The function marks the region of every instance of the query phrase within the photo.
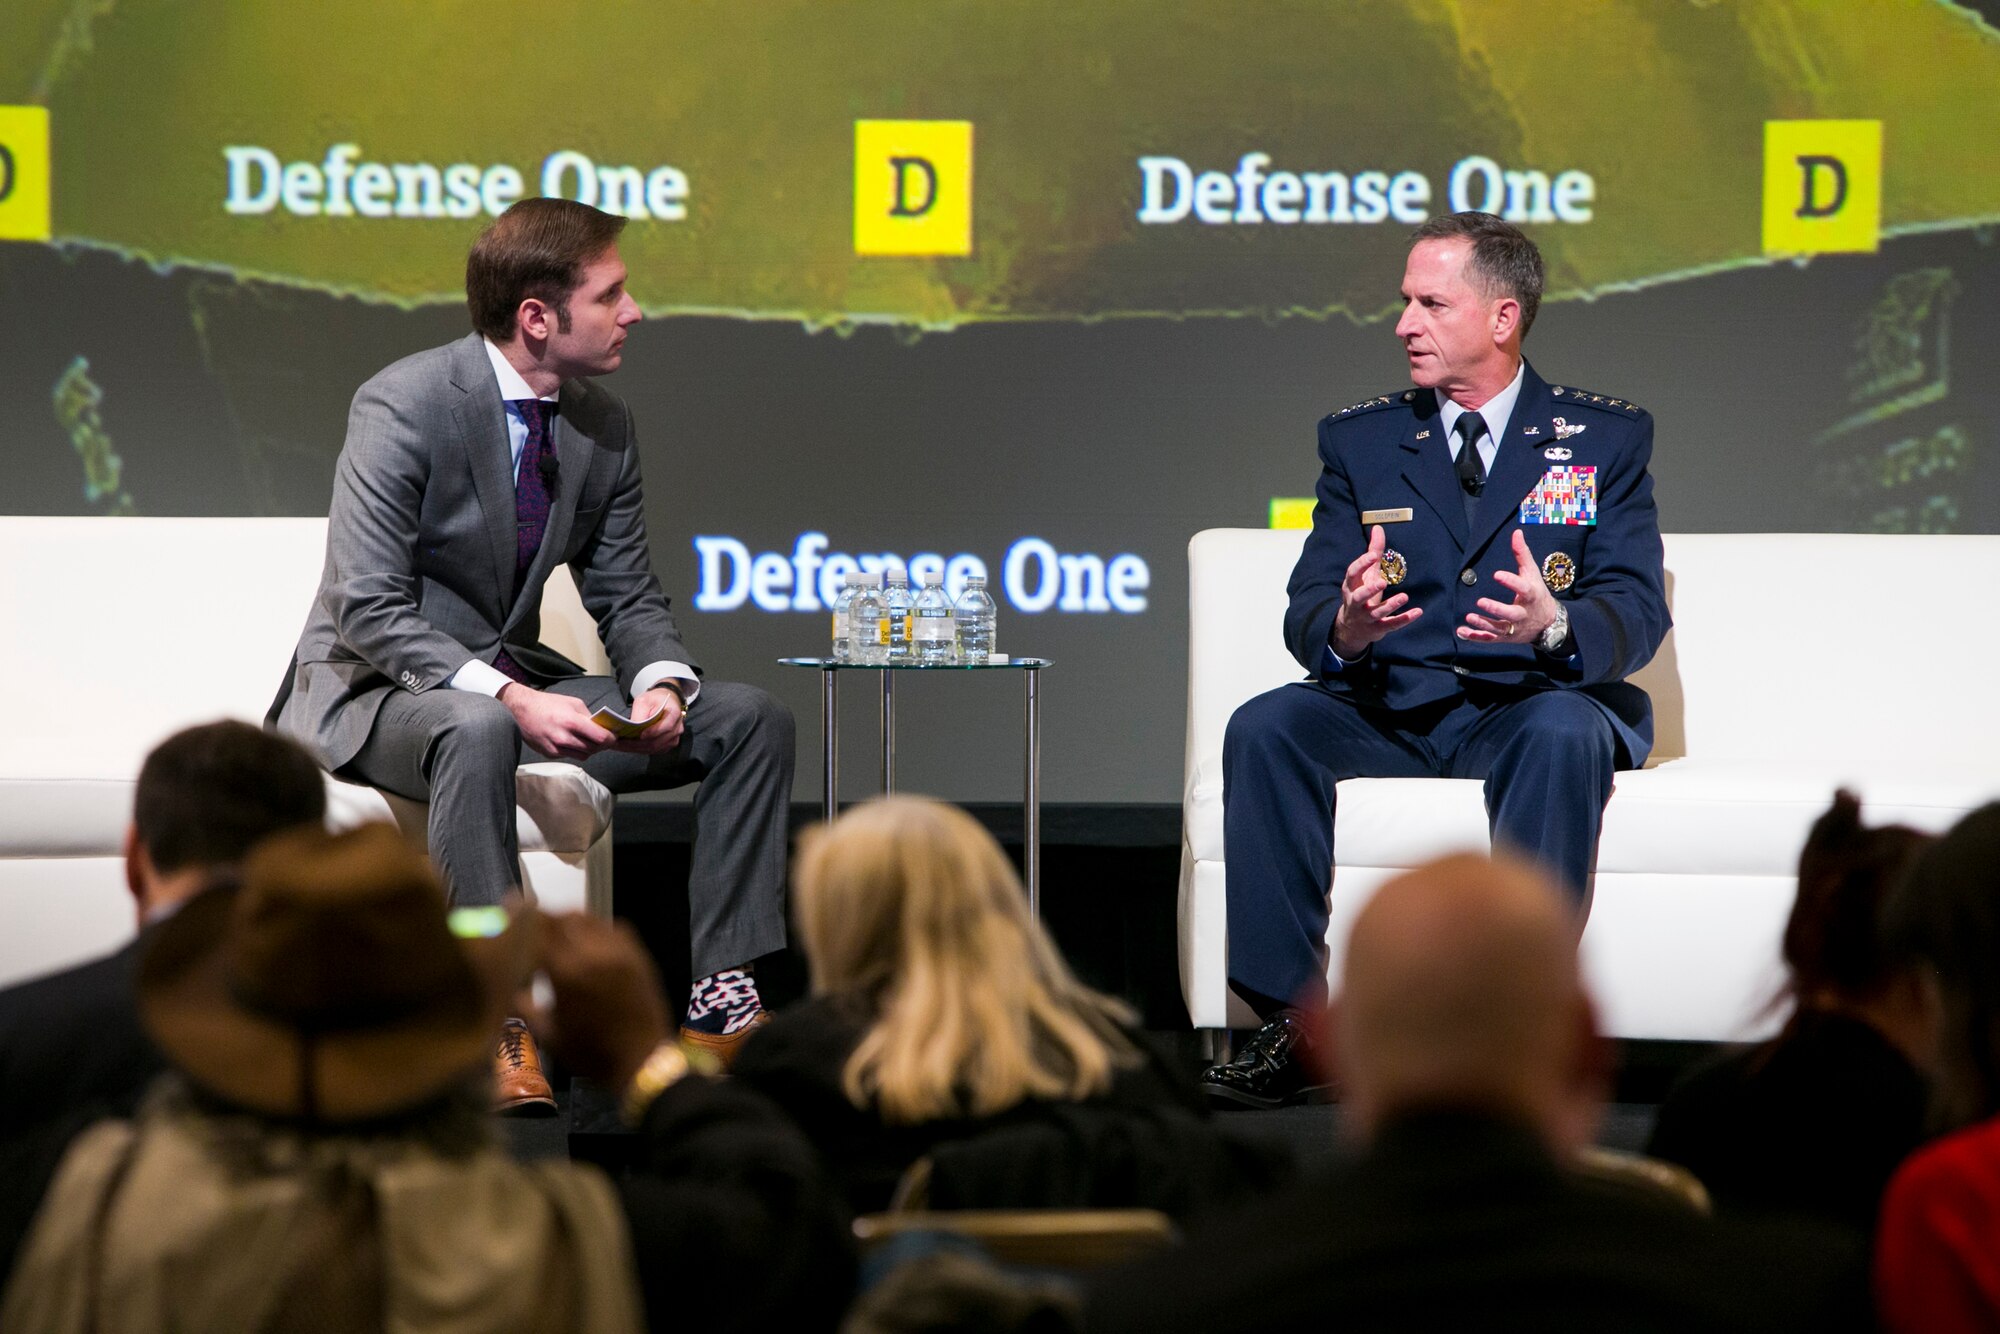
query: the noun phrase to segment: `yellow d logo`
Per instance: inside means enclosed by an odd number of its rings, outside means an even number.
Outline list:
[[[1802,120],[1765,123],[1762,246],[1767,255],[1877,251],[1880,237],[1882,193],[1882,121]]]
[[[0,240],[47,241],[51,236],[49,115],[46,108],[38,106],[0,106]]]
[[[882,256],[969,256],[972,252],[972,123],[968,121],[915,121],[869,120],[856,122],[854,243],[856,254]]]

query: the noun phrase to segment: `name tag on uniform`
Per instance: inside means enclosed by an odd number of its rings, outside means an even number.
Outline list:
[[[1594,466],[1554,466],[1548,468],[1535,488],[1522,502],[1518,521],[1523,525],[1534,524],[1574,526],[1594,526],[1597,521],[1597,499]]]
[[[1364,526],[1405,522],[1413,520],[1414,514],[1412,508],[1394,508],[1390,509],[1363,510],[1360,520]]]

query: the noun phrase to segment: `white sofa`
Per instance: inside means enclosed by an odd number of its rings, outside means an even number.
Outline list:
[[[2000,659],[2000,621],[1980,610],[2000,561],[2000,536],[1668,535],[1665,566],[1676,629],[1638,678],[1655,703],[1657,742],[1647,769],[1619,774],[1604,819],[1582,956],[1608,1032],[1621,1038],[1715,1040],[1754,1036],[1775,1022],[1768,1003],[1780,981],[1779,944],[1791,902],[1797,854],[1810,825],[1843,783],[1863,796],[1865,820],[1939,830],[2000,793],[2000,709],[1993,706],[1992,665]],[[1254,1016],[1227,990],[1221,757],[1225,724],[1244,699],[1305,675],[1280,640],[1287,579],[1303,543],[1303,531],[1209,530],[1190,543],[1190,660],[1179,921],[1182,984],[1196,1028],[1254,1027]],[[1366,898],[1391,875],[1447,851],[1489,846],[1481,785],[1471,780],[1352,779],[1339,785],[1328,943],[1335,986],[1347,927]]]
[[[0,864],[0,986],[115,948],[135,929],[119,853],[140,762],[155,743],[184,726],[228,716],[260,723],[288,663],[319,581],[325,546],[324,519],[0,518]],[[520,770],[519,834],[527,880],[538,900],[553,907],[609,912],[612,795],[573,765],[537,764]],[[602,648],[566,574],[559,569],[545,596],[543,640],[592,670],[608,670]],[[329,778],[330,825],[391,818],[421,846],[428,812],[423,805]]]

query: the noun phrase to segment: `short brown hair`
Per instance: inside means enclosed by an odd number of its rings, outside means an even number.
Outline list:
[[[474,330],[488,338],[501,343],[513,338],[520,303],[532,296],[556,310],[559,330],[569,331],[568,299],[581,283],[583,266],[612,248],[628,220],[571,200],[537,197],[519,201],[494,220],[473,245],[466,264],[467,301]]]
[[[1544,260],[1534,242],[1514,226],[1493,213],[1470,211],[1435,216],[1418,227],[1412,236],[1412,245],[1431,240],[1466,239],[1472,244],[1467,266],[1487,300],[1500,293],[1515,298],[1521,307],[1521,336],[1524,341],[1536,317],[1545,282]]]
[[[228,720],[189,728],[164,740],[144,761],[136,784],[133,818],[139,844],[162,875],[197,867],[229,867],[240,861],[254,845],[275,832],[323,820],[326,800],[324,778],[317,762],[296,743],[240,721]]]

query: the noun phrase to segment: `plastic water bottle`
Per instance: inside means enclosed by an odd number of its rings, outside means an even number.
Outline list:
[[[933,572],[923,576],[921,589],[914,601],[911,613],[911,635],[915,659],[920,662],[942,664],[953,662],[956,658],[955,628],[953,607],[943,590],[941,573]]]
[[[987,591],[987,578],[976,576],[967,579],[965,588],[952,611],[960,660],[969,663],[984,662],[997,648],[997,606]]]
[[[852,605],[865,577],[861,572],[850,572],[845,577],[843,586],[835,601],[832,613],[832,642],[831,655],[835,661],[850,662],[855,660],[850,616]]]
[[[855,596],[848,608],[848,622],[850,629],[850,661],[861,664],[879,664],[885,661],[888,625],[886,604],[881,589],[881,575],[872,573],[859,574]]]
[[[886,573],[883,599],[886,609],[887,630],[886,639],[886,660],[891,663],[903,663],[911,660],[910,617],[913,604],[905,568],[891,567]]]

